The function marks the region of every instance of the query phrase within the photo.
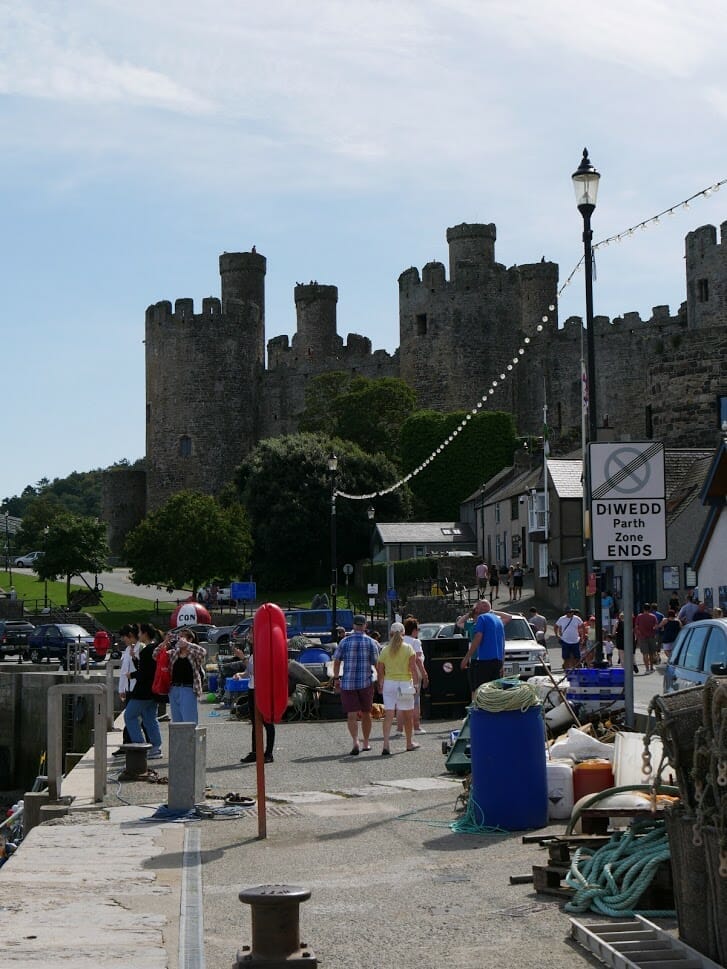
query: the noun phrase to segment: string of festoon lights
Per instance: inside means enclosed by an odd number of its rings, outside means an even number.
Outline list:
[[[420,474],[445,451],[466,428],[468,424],[482,409],[484,405],[496,391],[515,371],[523,359],[532,341],[530,337],[526,336],[511,359],[500,374],[492,380],[490,385],[459,423],[424,460],[411,471],[390,486],[365,494],[352,494],[336,489],[335,495],[355,501],[371,500],[394,492]],[[727,177],[652,216],[614,235],[608,237],[593,245],[593,251],[632,237],[638,231],[659,225],[662,218],[666,216],[674,216],[679,209],[688,209],[693,201],[709,197],[727,183]],[[585,261],[583,255],[557,292],[558,299],[570,284]],[[554,304],[549,304],[548,313],[543,315],[535,328],[536,334],[541,334],[556,308]]]

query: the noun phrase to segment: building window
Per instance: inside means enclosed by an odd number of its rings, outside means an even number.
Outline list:
[[[648,404],[645,408],[645,433],[646,437],[650,439],[653,438],[653,428],[652,405]]]
[[[180,457],[192,457],[192,441],[191,437],[187,435],[182,435],[179,440],[179,453]]]
[[[516,520],[519,516],[519,500],[518,496],[513,496],[510,500],[510,510],[511,520]]]
[[[539,531],[545,531],[547,526],[546,520],[545,491],[536,491],[529,494],[528,499],[528,529],[530,532]]]
[[[724,430],[727,419],[727,396],[721,395],[718,398],[718,420],[720,429]]]
[[[148,402],[146,405],[146,420],[147,424],[151,423],[151,406]]]
[[[538,574],[539,578],[548,578],[548,546],[546,542],[538,545]]]
[[[426,312],[421,314],[417,314],[415,318],[416,326],[416,332],[418,336],[425,336],[427,333],[427,316]]]
[[[697,298],[699,302],[707,302],[709,299],[709,279],[704,278],[697,280]]]
[[[500,507],[500,503],[499,502],[495,504],[495,521],[498,525],[500,523],[501,519]]]

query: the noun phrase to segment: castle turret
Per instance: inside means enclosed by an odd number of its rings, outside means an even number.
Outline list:
[[[224,253],[219,257],[219,264],[221,280],[222,310],[226,314],[234,314],[236,305],[254,303],[259,307],[261,317],[264,321],[265,305],[265,290],[266,258],[254,250],[250,252]]]
[[[711,225],[702,226],[687,234],[685,243],[686,257],[688,329],[692,329],[713,326],[724,326],[727,322],[727,222],[721,224],[721,238],[718,244],[716,229]]]
[[[458,288],[475,287],[481,285],[485,276],[494,266],[495,252],[496,228],[495,224],[463,224],[448,228],[446,234],[449,250],[450,281]]]
[[[311,283],[306,285],[298,284],[295,288],[294,295],[297,319],[297,331],[293,338],[292,346],[300,351],[318,354],[332,349],[341,343],[337,335],[337,320],[336,316],[338,295],[337,286]]]

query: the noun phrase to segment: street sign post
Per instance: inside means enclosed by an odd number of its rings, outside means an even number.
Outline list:
[[[595,560],[632,562],[665,560],[666,556],[666,521],[664,467],[664,450],[662,442],[651,442],[594,443],[589,446],[593,555]]]

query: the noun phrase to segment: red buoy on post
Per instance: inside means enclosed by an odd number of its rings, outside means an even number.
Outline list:
[[[288,703],[288,677],[287,626],[282,609],[277,604],[267,603],[259,607],[255,613],[253,622],[254,650],[255,701],[264,721],[273,723],[280,721]]]

